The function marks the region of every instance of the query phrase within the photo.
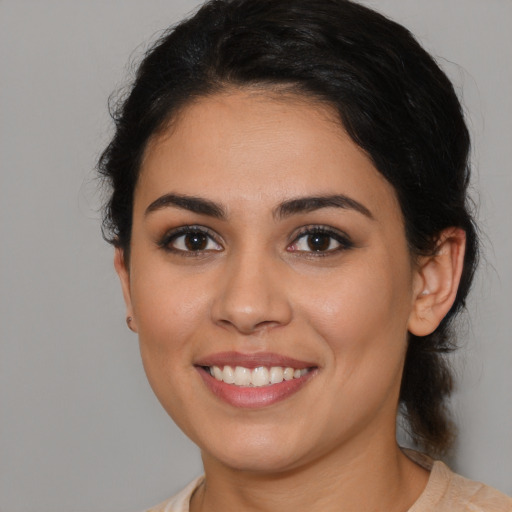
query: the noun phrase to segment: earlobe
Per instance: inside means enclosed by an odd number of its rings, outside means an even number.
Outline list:
[[[126,306],[127,324],[130,329],[134,332],[137,332],[137,326],[132,306],[130,284],[130,277],[129,270],[127,267],[123,249],[118,247],[115,249],[114,260],[114,266],[120,280],[123,295]]]
[[[466,238],[464,230],[457,228],[447,228],[440,234],[435,254],[420,259],[416,272],[414,287],[413,305],[408,324],[408,331],[418,336],[426,336],[435,330],[451,308],[455,300],[463,268]]]

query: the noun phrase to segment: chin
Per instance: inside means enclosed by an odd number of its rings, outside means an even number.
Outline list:
[[[282,453],[276,453],[276,451],[268,451],[255,453],[251,451],[239,452],[235,453],[230,449],[228,453],[225,449],[218,457],[213,456],[224,466],[240,472],[270,474],[282,473],[291,470],[300,465],[295,454],[292,456]],[[204,460],[206,454],[202,451]]]
[[[301,454],[304,450],[304,443],[294,443],[289,439],[284,440],[282,436],[276,436],[275,431],[268,435],[261,431],[257,432],[245,432],[241,428],[239,434],[229,436],[229,440],[224,438],[217,438],[217,442],[213,443],[207,442],[199,443],[205,463],[211,457],[223,465],[238,471],[262,473],[274,473],[287,471],[300,464]]]

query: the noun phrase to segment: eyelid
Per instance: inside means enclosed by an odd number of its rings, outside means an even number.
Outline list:
[[[289,247],[294,244],[300,239],[310,235],[321,234],[328,236],[335,240],[339,245],[338,247],[324,251],[306,251],[302,250],[290,251],[288,252],[293,252],[305,254],[316,257],[326,256],[341,252],[353,248],[354,244],[349,236],[344,232],[332,227],[323,225],[308,225],[300,228],[299,231],[294,234],[291,243],[287,246]]]
[[[184,225],[168,230],[157,242],[158,246],[168,252],[174,253],[186,256],[199,256],[213,252],[219,252],[223,250],[222,244],[219,240],[220,237],[211,229],[201,225]],[[209,249],[193,251],[189,250],[178,249],[170,245],[172,242],[181,237],[193,233],[200,233],[205,235],[217,245],[221,247],[221,249]]]

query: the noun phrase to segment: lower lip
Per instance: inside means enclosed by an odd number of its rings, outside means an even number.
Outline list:
[[[267,386],[255,387],[238,386],[220,381],[216,379],[206,370],[202,367],[196,367],[206,385],[214,395],[232,406],[240,408],[259,408],[266,407],[286,399],[300,390],[310,379],[316,372],[313,370],[300,377]]]

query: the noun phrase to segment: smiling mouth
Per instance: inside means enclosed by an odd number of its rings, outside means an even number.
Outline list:
[[[207,355],[196,361],[194,365],[207,388],[212,394],[225,403],[237,408],[260,409],[285,400],[297,393],[313,379],[319,373],[319,367],[313,363],[300,360],[283,355],[269,352],[262,352],[246,354],[235,351]]]
[[[270,386],[282,383],[284,381],[290,381],[294,379],[299,379],[310,372],[313,368],[304,368],[298,369],[291,367],[276,366],[268,367],[262,366],[254,368],[249,368],[241,366],[234,367],[227,365],[223,366],[205,366],[202,368],[218,381],[241,387],[259,387]]]

